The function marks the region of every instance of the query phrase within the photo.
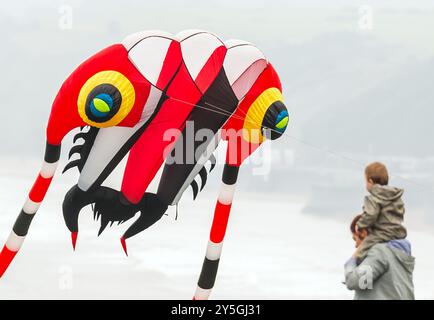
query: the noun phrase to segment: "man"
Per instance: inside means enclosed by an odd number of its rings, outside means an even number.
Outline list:
[[[367,237],[369,232],[367,229],[357,230],[357,223],[362,215],[358,215],[353,220],[350,228],[357,248],[355,252],[345,265],[345,283],[348,289],[355,291],[355,300],[414,300],[413,272],[415,264],[415,259],[411,254],[411,246],[408,240],[404,239],[398,240],[394,240],[384,243],[379,243],[370,248],[365,259],[358,266],[356,262],[356,258],[365,238]]]

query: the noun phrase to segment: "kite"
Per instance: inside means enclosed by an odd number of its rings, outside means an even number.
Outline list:
[[[191,185],[194,197],[204,188],[208,175],[217,163],[213,153],[221,141],[228,141],[221,188],[216,205],[206,254],[194,299],[207,299],[214,285],[240,166],[265,140],[274,140],[283,134],[288,124],[289,116],[283,100],[281,83],[277,74],[262,52],[251,43],[238,40],[223,41],[212,33],[196,30],[187,30],[175,35],[160,31],[145,31],[128,36],[120,43],[108,47],[83,62],[63,83],[53,103],[46,130],[46,146],[43,165],[0,255],[0,278],[6,270],[21,247],[34,217],[47,192],[59,162],[62,139],[74,129],[81,128],[73,139],[74,144],[69,153],[70,158],[78,154],[78,158],[69,162],[64,169],[78,168],[80,175],[77,183],[66,193],[63,204],[63,214],[75,250],[78,236],[78,217],[82,208],[91,204],[95,218],[101,222],[100,235],[109,224],[125,222],[139,215],[121,238],[122,247],[128,256],[126,240],[148,228],[162,218],[169,206],[177,205],[184,191]],[[125,157],[126,161],[120,190],[101,185]],[[147,192],[148,186],[162,166],[162,172],[156,193]],[[194,139],[185,137],[190,124],[194,124]],[[172,132],[170,140],[166,136],[168,131]],[[190,152],[178,152],[190,148]],[[168,161],[170,156],[176,161]]]

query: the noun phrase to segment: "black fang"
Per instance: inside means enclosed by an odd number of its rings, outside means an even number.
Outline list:
[[[205,167],[205,165],[199,172],[198,174],[201,178],[201,184],[200,191],[197,182],[193,180],[190,185],[192,187],[193,195],[193,200],[195,200],[199,192],[201,192],[204,188],[207,182],[207,177],[208,173]],[[216,163],[216,159],[213,153],[211,155],[209,159],[211,166],[209,172],[210,173],[211,173],[215,167]]]
[[[80,138],[84,140],[84,144],[77,144],[72,147],[69,152],[68,159],[69,159],[75,154],[79,154],[79,158],[72,161],[67,164],[62,172],[63,173],[74,167],[78,168],[79,172],[81,172],[88,157],[91,149],[93,145],[97,134],[100,129],[91,127],[87,132],[82,131],[85,127],[80,128],[81,131],[74,136],[73,141],[74,145]]]

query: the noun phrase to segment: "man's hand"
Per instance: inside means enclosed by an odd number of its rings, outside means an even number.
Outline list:
[[[361,249],[361,245],[363,242],[363,240],[361,240],[358,246],[357,246],[355,251],[352,256],[354,259],[357,259],[358,253],[359,253]]]

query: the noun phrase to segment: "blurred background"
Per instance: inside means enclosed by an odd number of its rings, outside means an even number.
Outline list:
[[[230,266],[226,268],[230,278],[221,277],[229,283],[218,298],[352,298],[339,281],[342,265],[354,248],[347,227],[354,215],[360,212],[365,191],[363,169],[371,161],[382,161],[389,167],[392,185],[404,188],[407,211],[406,222],[421,272],[415,274],[420,298],[433,298],[434,278],[430,272],[434,264],[431,254],[434,243],[434,148],[434,107],[434,2],[430,0],[360,1],[353,0],[233,1],[146,1],[132,0],[78,1],[18,0],[5,2],[0,8],[0,36],[3,42],[0,52],[0,94],[2,98],[3,121],[0,127],[0,198],[0,239],[5,239],[37,172],[44,149],[44,132],[52,102],[61,84],[79,63],[104,47],[119,42],[127,35],[141,30],[158,29],[173,33],[192,28],[212,31],[224,39],[237,38],[253,42],[265,53],[280,75],[291,118],[286,135],[265,148],[267,155],[259,152],[242,171],[238,187],[240,204],[247,200],[246,207],[236,206],[245,215],[232,223],[234,232],[247,224],[256,231],[267,222],[266,234],[242,233],[254,253],[255,240],[267,248],[267,237],[294,259],[281,262],[286,268],[269,271],[278,278],[261,278],[261,266],[278,264],[261,260],[256,271],[243,272],[243,261],[239,261],[239,275],[232,275]],[[184,241],[199,242],[198,250],[191,244],[198,258],[192,269],[186,268],[185,276],[193,285],[200,265],[220,176],[219,172],[209,177],[211,181],[197,203],[183,198],[184,211],[208,212],[199,219],[186,213],[184,222],[157,230],[146,241],[158,245],[161,234],[201,229],[201,241],[192,239],[194,232],[184,236]],[[36,247],[30,256],[21,258],[16,264],[28,272],[27,259],[49,252],[73,265],[78,275],[86,274],[70,256],[63,256],[68,236],[61,220],[61,203],[64,192],[50,191],[46,201],[52,209],[46,218],[39,217],[32,231],[45,247]],[[111,297],[103,287],[91,290],[89,282],[82,280],[71,291],[46,290],[44,297]],[[0,297],[32,297],[32,282],[18,283],[19,275],[12,275],[0,285]],[[169,273],[155,285],[160,295],[149,295],[144,291],[131,297],[190,298],[185,292],[160,288],[158,284],[172,281],[177,275]],[[53,189],[65,191],[75,183],[78,173],[58,177]],[[234,239],[224,259],[241,259],[239,251],[248,249]],[[50,247],[51,225],[62,240],[61,247]],[[162,257],[165,252],[156,252],[155,270],[171,264]],[[278,249],[275,257],[267,250],[255,259],[275,259],[283,253]],[[58,269],[46,269],[45,278],[58,281]],[[252,205],[259,198],[276,210]],[[266,171],[257,168],[264,157],[270,160]],[[297,252],[291,251],[301,244],[312,243]],[[237,288],[235,278],[245,282],[243,289]],[[117,283],[117,287],[128,286],[128,276],[123,283]],[[273,286],[281,280],[285,279],[276,291]],[[306,262],[294,268],[294,260]],[[110,262],[115,277],[117,264]],[[320,267],[308,272],[316,262]],[[311,288],[316,280],[321,288]],[[297,277],[297,272],[304,272],[305,277]],[[63,264],[55,259],[55,268]],[[38,286],[47,281],[40,277]],[[132,266],[123,265],[126,271]]]

